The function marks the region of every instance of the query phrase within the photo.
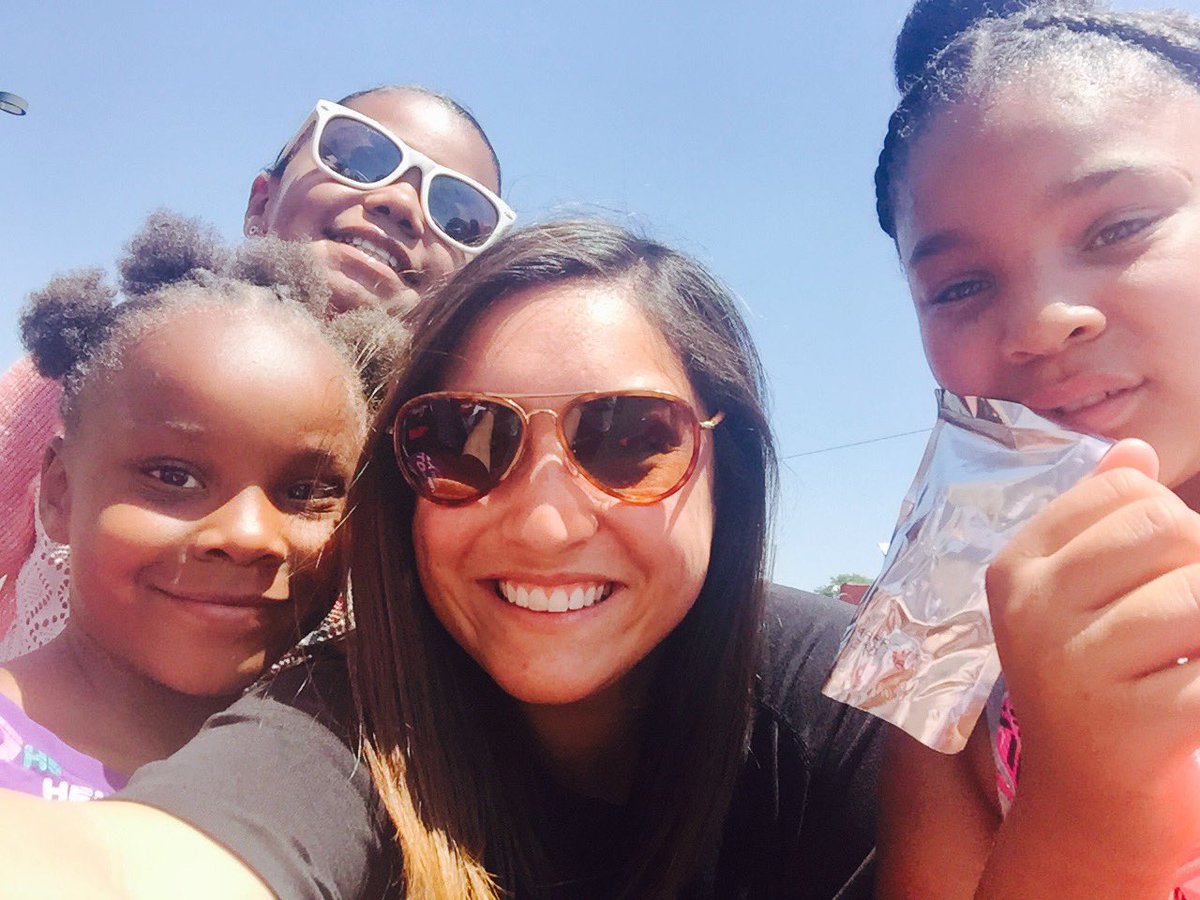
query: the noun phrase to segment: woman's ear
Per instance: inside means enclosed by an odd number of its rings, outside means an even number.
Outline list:
[[[244,217],[243,231],[245,236],[250,237],[263,235],[267,233],[266,220],[266,213],[271,191],[271,177],[265,172],[261,172],[252,180],[246,211]]]
[[[43,456],[38,504],[38,513],[47,536],[61,544],[69,543],[70,491],[68,475],[63,456],[63,438],[57,435],[48,445]]]

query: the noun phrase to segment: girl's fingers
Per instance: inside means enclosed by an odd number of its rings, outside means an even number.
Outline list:
[[[1147,442],[1132,438],[1122,440],[1113,445],[1101,460],[1094,472],[1093,476],[1119,468],[1131,468],[1141,472],[1151,479],[1157,481],[1159,473],[1159,462],[1156,452]]]
[[[1200,519],[1168,489],[1155,481],[1159,462],[1151,446],[1139,440],[1124,440],[1115,445],[1100,463],[1096,472],[1050,503],[997,555],[987,574],[987,592],[994,619],[1000,620],[999,630],[1005,630],[1004,616],[1011,615],[1018,620],[1009,624],[1021,632],[1023,619],[1035,628],[1044,612],[1056,610],[1060,621],[1070,620],[1072,611],[1099,609],[1122,595],[1172,569],[1200,561]]]
[[[1000,556],[1016,560],[1028,558],[1037,559],[1051,556],[1082,532],[1123,506],[1147,497],[1171,493],[1137,468],[1119,466],[1090,476],[1056,498],[1034,517],[1001,552]]]
[[[1143,585],[1104,609],[1076,635],[1068,638],[1067,655],[1074,655],[1083,676],[1090,670],[1095,673],[1094,682],[1131,683],[1155,673],[1176,668],[1178,659],[1200,658],[1200,563],[1173,570]]]
[[[1191,754],[1200,746],[1200,627],[1200,570],[1200,565],[1175,570],[1115,602],[1077,634],[1062,633],[1063,644],[1041,634],[1033,646],[1020,646],[1022,652],[1001,654],[1015,710],[1021,722],[1024,742],[1022,775],[1048,771],[1053,782],[1078,784],[1121,801],[1148,797],[1154,786],[1171,790],[1179,783],[1173,772],[1192,772]]]
[[[998,554],[986,571],[985,586],[996,638],[1003,652],[1005,646],[1052,645],[1075,634],[1082,626],[1077,617],[1103,607],[1144,581],[1151,579],[1176,566],[1199,560],[1189,556],[1193,549],[1200,554],[1200,522],[1175,495],[1134,468],[1120,467],[1089,478],[1050,503]],[[1168,550],[1175,541],[1183,545]]]
[[[1200,563],[1200,517],[1171,492],[1162,488],[1118,507],[1071,539],[1046,562],[1053,567],[1053,580],[1060,590],[1079,597],[1075,607],[1084,610],[1096,610],[1173,570]]]
[[[1178,740],[1180,752],[1193,752],[1200,749],[1200,731],[1195,724],[1200,715],[1200,658],[1180,657],[1177,663],[1147,675],[1136,683],[1131,702],[1140,708],[1148,710],[1156,709],[1165,711],[1163,716],[1152,726],[1179,731],[1180,736]]]
[[[987,591],[996,639],[1006,668],[1020,681],[1023,673],[1038,684],[1037,670],[1054,659],[1058,668],[1079,669],[1065,676],[1082,682],[1090,678],[1088,666],[1099,680],[1117,684],[1167,664],[1195,649],[1200,628],[1188,616],[1200,616],[1200,568],[1200,518],[1169,490],[1153,480],[1158,460],[1148,444],[1126,440],[1114,447],[1096,473],[1061,496],[1035,517],[1021,534],[997,556],[987,574]],[[1076,667],[1071,647],[1090,646],[1089,657]],[[1126,631],[1138,635],[1139,645],[1122,649]]]

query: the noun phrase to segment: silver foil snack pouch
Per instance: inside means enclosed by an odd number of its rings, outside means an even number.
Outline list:
[[[929,747],[949,754],[962,750],[1000,673],[984,585],[985,570],[998,551],[1046,504],[1093,470],[1111,442],[1063,429],[1014,402],[965,397],[938,390],[938,414],[922,462],[901,507],[900,515],[881,572],[864,596],[822,691],[828,696],[871,713],[899,727]]]

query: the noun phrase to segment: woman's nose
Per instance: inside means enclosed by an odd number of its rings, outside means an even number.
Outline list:
[[[248,565],[264,562],[278,563],[286,560],[289,548],[285,533],[287,517],[260,487],[252,485],[247,487],[207,515],[201,522],[196,537],[196,553],[205,558],[224,558],[240,565]]]
[[[577,473],[558,439],[553,423],[548,421],[530,425],[530,442],[517,466],[493,494],[491,502],[505,504],[501,527],[507,539],[535,550],[559,551],[585,541],[595,534],[598,525],[596,501],[584,479]]]
[[[427,226],[420,198],[422,173],[414,166],[397,180],[368,191],[364,203],[369,215],[384,220],[385,230],[388,225],[399,230],[404,237],[419,239],[424,236]]]

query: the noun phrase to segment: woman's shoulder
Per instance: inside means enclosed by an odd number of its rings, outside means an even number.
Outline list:
[[[261,680],[230,706],[210,717],[196,737],[172,757],[139,770],[138,780],[144,780],[145,774],[161,767],[170,774],[190,759],[193,764],[207,756],[217,759],[226,755],[254,756],[260,765],[268,757],[287,758],[299,745],[305,748],[304,753],[291,759],[297,761],[320,755],[346,769],[355,768],[353,700],[346,660],[335,648],[319,648],[301,664],[274,677]]]
[[[746,760],[726,831],[725,860],[727,885],[754,884],[758,896],[788,895],[814,900],[832,897],[863,898],[870,896],[883,725],[874,717],[825,697],[820,693],[854,609],[842,601],[772,584],[766,598],[761,664],[756,682],[754,718]]]
[[[279,896],[379,897],[391,879],[391,856],[369,772],[358,752],[347,663],[335,647],[315,650],[306,662],[254,687],[226,710],[210,718],[196,738],[169,759],[141,768],[119,797],[158,808],[191,825],[240,857]]]
[[[853,618],[853,607],[840,600],[772,583],[767,589],[764,614],[762,652],[756,684],[756,699],[759,705],[784,722],[799,728],[811,722],[813,706],[827,713],[851,709],[823,696],[821,689],[831,669],[842,638]]]
[[[805,765],[816,767],[847,758],[876,765],[881,752],[883,728],[878,718],[826,697],[821,691],[831,669],[844,634],[852,621],[854,608],[841,600],[778,585],[769,585],[766,598],[762,650],[755,691],[757,731],[769,723],[794,743]]]
[[[291,709],[308,716],[340,732],[348,732],[352,726],[354,704],[347,658],[340,644],[336,642],[325,642],[307,650],[302,661],[272,676],[265,678],[250,689],[242,699],[230,709],[253,708],[276,705]]]
[[[807,633],[816,638],[827,639],[831,637],[836,645],[853,618],[855,607],[839,599],[779,584],[767,584],[765,598],[765,628],[768,639],[775,637],[785,638],[798,633]]]

